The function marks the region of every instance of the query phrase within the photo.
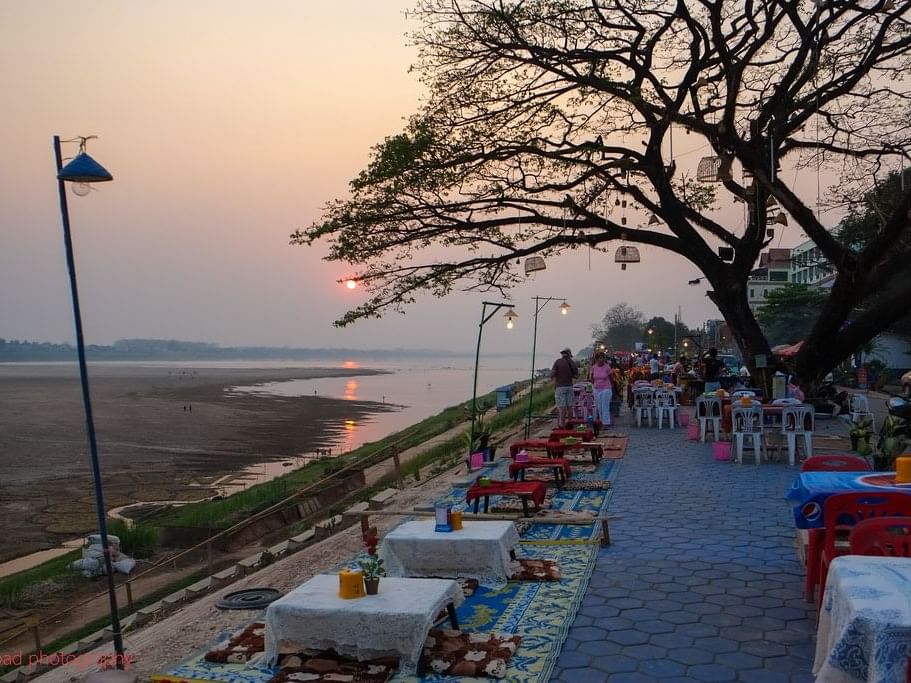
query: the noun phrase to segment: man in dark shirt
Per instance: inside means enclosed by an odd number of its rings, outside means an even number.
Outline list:
[[[708,354],[704,360],[704,379],[706,383],[705,391],[715,391],[721,387],[719,380],[723,364],[717,357],[718,353],[717,348],[712,347],[708,349]]]
[[[579,374],[579,368],[573,360],[570,348],[566,348],[561,351],[561,356],[553,364],[550,375],[555,383],[555,402],[558,412],[558,428],[565,427],[570,417],[574,398],[573,386],[574,380]]]

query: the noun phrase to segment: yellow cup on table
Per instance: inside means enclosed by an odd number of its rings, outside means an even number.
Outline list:
[[[450,514],[450,518],[451,524],[453,531],[457,530],[461,530],[463,528],[462,519],[462,510],[452,510]]]
[[[896,458],[896,475],[895,477],[896,483],[911,483],[911,454],[905,454]]]

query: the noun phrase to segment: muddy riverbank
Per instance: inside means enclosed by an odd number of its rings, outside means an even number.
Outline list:
[[[396,408],[376,402],[342,400],[315,396],[286,397],[230,392],[232,386],[318,377],[376,374],[376,370],[335,368],[228,368],[151,365],[91,364],[90,381],[107,509],[139,501],[195,499],[217,489],[207,487],[229,474],[249,466],[331,447],[345,430],[345,422],[369,420],[371,414]],[[96,527],[94,501],[78,374],[75,365],[9,365],[0,365],[0,514],[4,543],[0,545],[0,561],[57,545]]]

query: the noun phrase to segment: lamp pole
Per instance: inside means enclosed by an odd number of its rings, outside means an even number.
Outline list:
[[[81,138],[79,154],[64,168],[59,136],[54,136],[53,141],[57,171],[59,199],[75,327],[75,333],[87,435],[89,446],[97,515],[107,581],[116,669],[124,670],[124,653],[120,621],[119,619],[110,545],[108,539],[106,516],[93,415],[90,396],[81,313],[79,300],[74,256],[65,186],[65,182],[74,182],[83,186],[87,183],[102,182],[112,180],[111,175],[84,152],[86,138]]]
[[[525,440],[529,438],[532,415],[535,378],[536,341],[538,314],[550,301],[562,301],[561,313],[566,314],[570,307],[565,298],[543,297],[534,296],[533,300],[535,303],[535,307],[533,327],[533,337],[532,356],[529,397],[524,433]]]
[[[469,451],[468,455],[470,456],[474,446],[475,427],[477,412],[477,389],[479,358],[482,335],[484,325],[488,322],[499,309],[509,307],[511,304],[500,302],[490,302],[482,301],[482,311],[477,340],[473,382],[473,388],[471,408],[471,416],[469,446]],[[511,329],[513,324],[513,320],[518,316],[510,309],[504,317],[507,319],[507,328]],[[493,307],[489,314],[487,312],[487,307]]]

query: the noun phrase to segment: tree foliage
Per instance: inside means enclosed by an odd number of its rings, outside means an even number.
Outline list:
[[[909,257],[907,241],[911,192],[902,192],[862,250],[855,251],[824,228],[814,206],[796,193],[777,166],[839,169],[840,199],[862,196],[877,171],[897,167],[908,143],[908,89],[903,80],[911,53],[911,0],[865,0],[858,2],[664,0],[419,0],[414,15],[421,26],[413,37],[420,53],[415,68],[428,90],[425,101],[402,132],[375,146],[369,167],[352,183],[350,197],[329,203],[321,220],[291,236],[294,244],[329,239],[329,259],[352,263],[372,298],[337,321],[342,325],[404,306],[423,291],[442,296],[458,288],[504,292],[522,280],[521,259],[585,246],[609,254],[617,242],[638,243],[671,251],[692,262],[712,285],[710,296],[727,321],[747,363],[770,349],[748,304],[746,282],[761,250],[769,244],[767,200],[770,196],[836,268],[836,281],[796,362],[803,379],[819,378],[835,361],[896,320],[901,303],[911,299],[911,279],[899,276]],[[691,165],[694,157],[678,160],[671,155],[672,135],[686,130],[718,168],[710,184]],[[716,221],[710,208],[734,201],[747,205],[745,226],[735,227]],[[864,308],[851,326],[842,325],[849,313],[876,291],[889,291]],[[733,262],[718,258],[718,246],[734,249]],[[633,222],[615,205],[627,202]]]
[[[819,311],[825,302],[827,295],[824,290],[798,283],[789,283],[780,288],[769,291],[763,305],[758,312],[757,317],[770,344],[793,344],[804,339],[817,319]]]
[[[626,351],[633,350],[636,342],[643,341],[645,319],[641,310],[625,302],[620,302],[609,308],[603,318],[600,326],[593,326],[592,333],[596,343],[603,343],[611,351]]]

